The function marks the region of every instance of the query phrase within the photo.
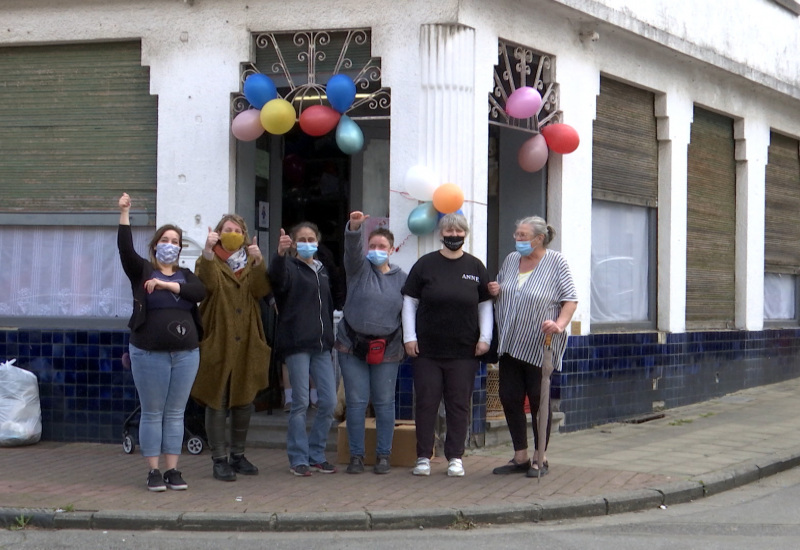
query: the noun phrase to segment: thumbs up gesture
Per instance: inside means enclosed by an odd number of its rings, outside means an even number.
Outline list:
[[[262,262],[263,258],[262,254],[259,247],[257,243],[257,236],[253,236],[252,242],[247,248],[247,254],[255,259],[254,265],[258,265]]]
[[[280,235],[277,252],[280,256],[284,256],[287,251],[292,247],[293,242],[291,236],[287,235],[284,229],[282,227],[280,230]]]
[[[208,227],[208,234],[203,253],[207,259],[213,258],[213,248],[219,241],[219,234],[213,231],[211,227]]]

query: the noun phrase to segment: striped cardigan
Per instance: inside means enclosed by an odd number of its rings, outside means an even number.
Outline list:
[[[518,252],[511,252],[504,261],[497,278],[501,290],[495,305],[499,336],[498,354],[508,353],[515,358],[538,366],[542,364],[545,334],[541,331],[541,324],[546,320],[556,320],[561,312],[561,302],[570,301],[577,301],[576,291],[568,265],[563,255],[556,251],[546,250],[546,253],[522,286],[518,287],[519,266],[521,257]],[[565,330],[562,334],[554,334],[552,340],[554,368],[561,371],[561,360],[567,345],[568,334]]]

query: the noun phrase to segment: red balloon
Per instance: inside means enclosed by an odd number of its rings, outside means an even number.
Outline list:
[[[317,137],[325,135],[334,129],[337,125],[341,116],[337,111],[328,106],[318,105],[314,105],[303,110],[300,116],[299,121],[300,127],[306,134]]]
[[[579,145],[580,141],[577,131],[569,125],[559,123],[546,126],[541,129],[541,133],[544,137],[549,148],[556,153],[567,154],[576,150]]]

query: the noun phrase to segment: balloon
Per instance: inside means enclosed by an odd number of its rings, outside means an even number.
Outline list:
[[[540,93],[532,87],[525,86],[516,89],[509,97],[506,103],[506,113],[513,118],[526,119],[536,115],[542,103],[542,99]]]
[[[340,113],[344,113],[350,108],[354,101],[356,93],[356,88],[354,82],[349,76],[342,74],[337,74],[330,78],[326,86],[326,92],[328,100],[333,108]]]
[[[260,113],[260,118],[262,126],[271,134],[279,135],[284,134],[293,128],[295,123],[296,115],[295,109],[290,102],[280,98],[276,98],[266,103]]]
[[[255,109],[249,109],[237,114],[234,118],[231,125],[232,134],[238,139],[242,141],[252,141],[258,138],[265,132],[260,120],[260,111]]]
[[[541,129],[541,133],[544,137],[549,148],[556,153],[567,154],[576,150],[579,145],[580,140],[576,130],[568,125],[560,123],[547,125]]]
[[[437,211],[438,220],[440,220],[447,214],[442,213]],[[464,212],[460,209],[455,212],[457,214],[464,215]]]
[[[437,212],[432,202],[424,202],[413,209],[409,215],[407,223],[410,231],[415,235],[423,235],[431,232],[435,229],[438,222]]]
[[[464,199],[463,192],[458,185],[451,183],[446,183],[441,185],[434,191],[433,198],[433,204],[436,210],[446,214],[455,212],[463,205]]]
[[[317,137],[325,135],[335,128],[339,120],[341,115],[333,109],[327,106],[321,105],[314,105],[304,109],[299,118],[299,123],[302,130],[308,135]]]
[[[351,118],[346,115],[342,115],[336,130],[336,142],[341,151],[346,154],[351,155],[357,153],[362,149],[364,142],[364,138],[362,130]]]
[[[434,193],[439,184],[435,175],[432,171],[425,166],[417,165],[410,168],[405,175],[405,188],[407,193],[412,197],[421,201],[431,201]]]
[[[277,89],[271,78],[260,73],[256,73],[248,76],[245,81],[243,89],[245,97],[255,109],[260,109],[268,102],[277,98]]]
[[[539,134],[525,141],[518,151],[518,161],[521,168],[528,172],[537,172],[543,168],[546,164],[548,159],[548,150],[547,143],[543,135]]]

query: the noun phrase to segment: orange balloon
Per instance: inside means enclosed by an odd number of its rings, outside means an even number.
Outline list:
[[[445,183],[436,188],[433,194],[433,204],[436,210],[444,214],[453,213],[460,209],[464,201],[464,196],[463,192],[459,186],[453,183]]]

